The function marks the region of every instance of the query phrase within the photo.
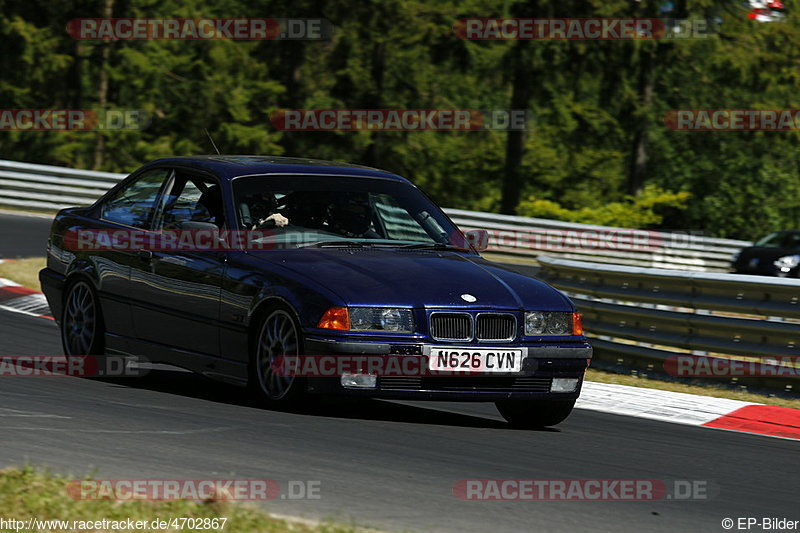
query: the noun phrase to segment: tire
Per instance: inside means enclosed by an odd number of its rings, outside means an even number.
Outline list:
[[[68,284],[65,293],[62,319],[60,325],[62,345],[65,356],[98,356],[103,355],[105,350],[104,341],[105,330],[102,314],[96,292],[89,282],[80,280]]]
[[[576,400],[505,400],[496,402],[495,405],[500,413],[512,427],[523,429],[531,429],[557,425],[568,417],[572,411]]]
[[[301,355],[303,348],[303,338],[300,326],[290,309],[280,306],[269,309],[257,323],[251,350],[250,366],[248,373],[248,387],[260,402],[269,406],[280,407],[299,406],[305,398],[305,379],[293,376],[287,376],[274,372],[272,365],[276,357],[287,357]]]

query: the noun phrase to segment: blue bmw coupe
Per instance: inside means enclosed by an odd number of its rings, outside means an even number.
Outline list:
[[[209,377],[250,387],[265,403],[291,405],[309,394],[343,394],[385,398],[492,402],[514,427],[539,427],[557,424],[570,415],[593,351],[583,334],[579,316],[570,300],[548,284],[482,258],[474,245],[487,237],[483,231],[462,233],[439,207],[408,180],[388,172],[360,166],[306,159],[252,156],[210,156],[161,159],[141,167],[89,207],[64,209],[55,218],[48,244],[48,265],[40,274],[43,290],[59,325],[66,355],[132,355],[183,367]]]

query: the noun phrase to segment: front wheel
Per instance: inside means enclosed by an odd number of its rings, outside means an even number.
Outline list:
[[[289,310],[280,307],[268,311],[259,324],[252,352],[249,374],[249,387],[259,399],[271,405],[284,406],[298,403],[304,394],[302,379],[281,370],[288,368],[284,359],[299,356],[302,349],[303,340],[299,325]]]
[[[538,428],[557,425],[568,417],[572,411],[576,400],[505,400],[494,403],[500,413],[512,427],[527,429]]]

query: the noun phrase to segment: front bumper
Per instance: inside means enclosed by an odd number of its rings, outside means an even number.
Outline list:
[[[435,375],[425,371],[430,350],[437,347],[435,343],[381,342],[360,342],[348,340],[339,341],[331,339],[306,338],[305,353],[315,356],[361,357],[364,362],[362,372],[376,375],[376,388],[344,388],[340,381],[340,376],[306,377],[308,392],[317,394],[356,395],[383,398],[431,400],[490,401],[512,399],[552,399],[571,400],[579,396],[584,373],[592,356],[592,347],[586,342],[529,345],[509,344],[502,347],[522,349],[524,354],[521,371],[513,373]],[[579,382],[573,392],[550,392],[553,378],[574,378]],[[374,368],[414,369],[407,373],[394,372],[389,375],[374,372]],[[469,345],[464,348],[490,348],[485,345]]]
[[[795,267],[784,272],[774,265],[772,260],[764,260],[753,265],[748,261],[738,261],[733,264],[729,271],[738,274],[767,276],[793,278],[800,278],[800,267]]]

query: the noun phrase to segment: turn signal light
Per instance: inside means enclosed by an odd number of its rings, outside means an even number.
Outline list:
[[[344,307],[333,307],[327,310],[320,320],[317,327],[322,329],[343,330],[345,331],[350,329],[350,321],[348,309]]]
[[[579,313],[572,313],[572,321],[573,325],[572,329],[573,331],[573,335],[583,335],[584,333],[581,316]]]

